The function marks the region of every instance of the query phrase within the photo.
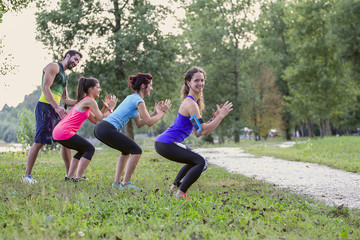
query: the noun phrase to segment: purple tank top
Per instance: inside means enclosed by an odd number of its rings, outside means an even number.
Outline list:
[[[189,117],[184,116],[179,113],[178,114],[173,124],[166,130],[160,135],[159,135],[155,141],[158,142],[169,143],[176,142],[180,143],[191,134],[193,127]],[[187,97],[189,97],[195,101],[196,102],[194,98],[192,96],[188,95]]]

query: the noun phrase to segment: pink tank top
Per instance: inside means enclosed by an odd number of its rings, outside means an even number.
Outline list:
[[[70,138],[76,134],[76,133],[80,128],[84,122],[90,115],[91,110],[89,107],[85,112],[81,112],[76,109],[76,104],[70,111],[56,126],[53,131],[52,135],[54,140],[66,140]]]

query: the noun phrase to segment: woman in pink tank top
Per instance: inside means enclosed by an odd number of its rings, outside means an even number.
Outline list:
[[[84,173],[92,158],[95,150],[94,146],[84,138],[76,134],[86,119],[88,119],[95,124],[111,114],[117,103],[117,97],[110,95],[106,95],[103,101],[104,107],[100,111],[95,98],[99,97],[101,90],[98,79],[81,77],[78,82],[77,103],[70,111],[56,126],[53,131],[52,135],[55,141],[68,148],[76,150],[77,152],[71,161],[69,171],[65,180],[81,181],[84,177]]]

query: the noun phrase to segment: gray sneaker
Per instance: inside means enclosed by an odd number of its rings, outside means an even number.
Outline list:
[[[141,190],[139,188],[134,185],[130,180],[126,185],[124,185],[122,186],[126,189]]]
[[[25,183],[30,184],[34,184],[38,182],[34,179],[33,179],[31,174],[30,174],[26,176],[23,176],[22,178],[22,182]]]
[[[112,187],[121,189],[125,189],[125,187],[120,183],[113,182],[112,185]]]

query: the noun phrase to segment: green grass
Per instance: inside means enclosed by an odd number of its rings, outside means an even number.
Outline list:
[[[294,161],[298,161],[316,163],[347,171],[359,173],[360,171],[360,137],[327,137],[315,139],[305,138],[298,139],[294,138],[293,140],[297,142],[293,147],[287,148],[280,148],[278,145],[285,140],[281,139],[270,139],[266,141],[261,141],[257,142],[253,141],[244,141],[240,142],[240,146],[248,152],[256,155],[257,156],[271,156],[282,159]]]
[[[360,239],[360,212],[354,209],[330,207],[320,202],[282,190],[275,189],[272,185],[227,172],[212,165],[189,190],[190,201],[176,199],[167,192],[177,172],[183,166],[160,157],[153,149],[144,148],[143,155],[135,172],[132,181],[143,190],[138,192],[117,190],[110,186],[113,179],[118,152],[110,149],[97,151],[86,173],[90,181],[78,183],[64,182],[64,166],[59,153],[41,153],[35,165],[33,175],[40,182],[35,185],[23,185],[20,180],[25,168],[25,157],[20,154],[4,154],[0,156],[1,187],[0,185],[0,239],[265,239]]]

